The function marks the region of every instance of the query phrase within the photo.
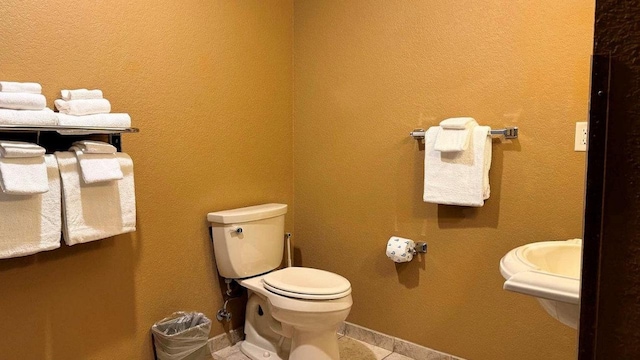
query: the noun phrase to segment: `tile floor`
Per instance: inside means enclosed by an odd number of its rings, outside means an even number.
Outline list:
[[[339,344],[341,359],[346,360],[411,360],[413,359],[379,347],[371,345],[361,341],[345,336],[339,336]],[[213,359],[218,360],[251,360],[240,351],[238,344],[221,350],[213,354]]]

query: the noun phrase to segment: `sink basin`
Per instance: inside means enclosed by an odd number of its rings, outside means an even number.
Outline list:
[[[500,260],[500,271],[505,280],[503,289],[535,297],[546,311],[553,317],[562,323],[576,329],[579,321],[579,305],[582,239],[577,239],[562,241],[549,241],[532,243],[521,246],[510,251]]]

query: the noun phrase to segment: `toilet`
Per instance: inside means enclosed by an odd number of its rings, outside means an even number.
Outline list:
[[[289,360],[335,360],[340,359],[336,332],[337,328],[346,318],[352,306],[351,285],[347,279],[339,275],[319,269],[300,267],[289,267],[277,270],[283,260],[284,246],[284,216],[287,211],[287,204],[266,204],[209,213],[207,217],[211,224],[215,258],[220,276],[235,280],[249,292],[244,330],[246,337],[240,346],[241,351],[252,359]]]

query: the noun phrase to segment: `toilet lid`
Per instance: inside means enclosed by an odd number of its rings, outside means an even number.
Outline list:
[[[334,299],[346,296],[351,293],[351,286],[349,281],[345,278],[339,275],[326,271],[317,269],[300,267],[290,267],[266,274],[263,278],[265,288],[281,295],[297,298],[306,299]]]

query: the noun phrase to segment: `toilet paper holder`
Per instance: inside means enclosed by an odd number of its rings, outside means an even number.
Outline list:
[[[425,242],[416,242],[415,245],[414,249],[412,251],[414,256],[418,253],[426,253],[427,251],[427,243]]]

